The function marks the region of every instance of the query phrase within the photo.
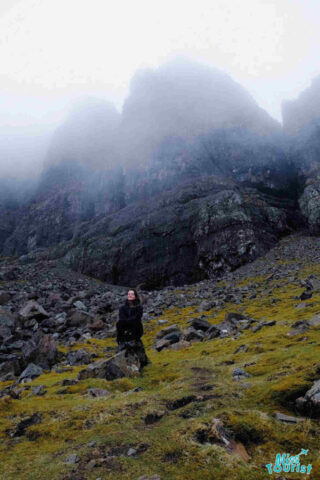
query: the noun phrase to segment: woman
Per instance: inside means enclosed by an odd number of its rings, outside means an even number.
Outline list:
[[[143,310],[141,302],[136,290],[134,289],[129,289],[126,300],[125,304],[120,307],[119,312],[119,319],[116,325],[117,329],[117,340],[118,344],[135,340],[140,340],[143,334],[143,326],[141,320],[143,314]]]
[[[132,348],[132,352],[138,355],[142,367],[151,362],[146,355],[143,344],[141,340],[143,333],[142,317],[143,313],[142,302],[136,290],[132,288],[128,290],[126,303],[119,308],[119,319],[116,325],[117,331],[117,338],[118,346],[115,352],[118,352],[125,348],[129,352]]]

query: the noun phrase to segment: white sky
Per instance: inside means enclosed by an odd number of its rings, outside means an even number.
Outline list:
[[[178,54],[183,54],[223,70],[249,90],[260,106],[264,108],[274,117],[280,120],[280,106],[282,99],[295,97],[310,84],[311,79],[320,72],[320,0],[87,0],[0,0],[0,127],[60,121],[74,97],[84,94],[95,94],[113,101],[119,110],[127,94],[130,78],[139,67],[155,67]]]

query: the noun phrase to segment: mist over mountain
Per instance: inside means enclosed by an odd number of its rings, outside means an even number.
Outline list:
[[[310,86],[300,94],[298,98],[294,100],[288,100],[283,102],[282,107],[283,126],[285,131],[291,135],[303,134],[308,129],[319,126],[320,122],[320,75],[314,78],[313,78]]]
[[[115,136],[120,120],[120,114],[112,104],[106,101],[92,97],[87,97],[75,103],[66,120],[55,132],[46,156],[44,163],[44,170],[49,166],[58,165],[66,161],[72,161],[89,165],[93,168],[105,169],[117,161],[115,152],[116,144],[116,140]]]
[[[100,99],[86,98],[75,104],[65,121],[55,132],[44,160],[42,173],[14,208],[5,203],[16,187],[11,186],[11,193],[2,195],[1,249],[5,255],[19,255],[30,262],[37,254],[60,258],[73,269],[121,285],[137,279],[152,288],[160,285],[189,283],[204,278],[214,277],[252,260],[276,244],[282,236],[301,229],[317,232],[320,225],[319,190],[313,174],[316,157],[317,131],[313,129],[314,141],[310,142],[310,129],[306,126],[300,129],[308,134],[288,135],[275,120],[262,110],[244,88],[225,74],[213,68],[179,58],[164,64],[156,70],[146,69],[140,71],[132,78],[129,95],[120,115],[112,104]],[[289,112],[284,125],[290,125]],[[315,152],[310,156],[308,148]]]
[[[50,125],[43,125],[39,124],[18,126],[8,125],[4,120],[0,130],[0,178],[21,179],[28,179],[38,177],[42,170],[45,157],[54,132],[54,126]]]
[[[178,138],[186,142],[190,142],[200,135],[204,135],[217,128],[231,129],[235,127],[239,127],[259,135],[267,135],[279,131],[280,125],[265,112],[257,104],[245,89],[227,75],[216,69],[180,58],[166,63],[156,70],[148,69],[138,71],[131,81],[130,86],[130,94],[123,106],[122,116],[119,134],[122,140],[121,145],[121,159],[125,164],[145,166],[151,160],[153,152],[168,138]]]

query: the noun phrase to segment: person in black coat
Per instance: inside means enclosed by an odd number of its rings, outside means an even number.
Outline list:
[[[139,297],[135,289],[131,289],[128,291],[127,298],[125,304],[120,307],[119,312],[119,319],[116,325],[117,331],[117,340],[118,344],[135,340],[140,340],[143,334],[143,326],[141,321],[143,313],[143,308]]]
[[[140,361],[141,366],[147,365],[150,361],[145,352],[143,344],[141,340],[143,333],[142,317],[143,313],[142,303],[136,290],[137,289],[129,289],[125,303],[125,304],[120,307],[119,312],[119,319],[116,324],[117,332],[117,340],[118,346],[115,353],[117,353],[124,349],[127,351],[126,355],[131,352],[137,355]]]

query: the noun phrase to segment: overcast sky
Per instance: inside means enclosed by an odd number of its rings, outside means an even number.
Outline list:
[[[309,85],[312,78],[320,73],[320,0],[186,0],[0,0],[0,134],[2,139],[15,128],[27,126],[33,130],[44,124],[55,124],[63,119],[72,101],[83,94],[94,94],[112,101],[120,111],[128,90],[129,80],[138,68],[157,66],[178,54],[183,54],[220,69],[247,88],[257,102],[275,118],[279,120],[282,99],[294,98]]]

